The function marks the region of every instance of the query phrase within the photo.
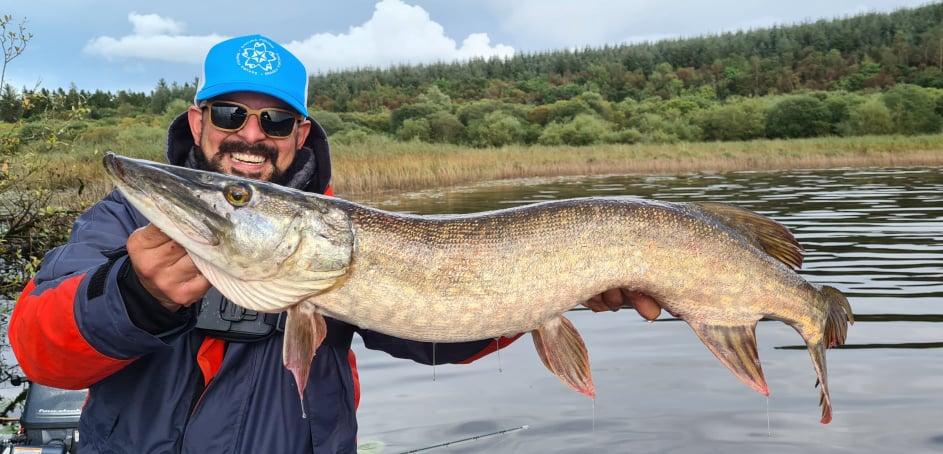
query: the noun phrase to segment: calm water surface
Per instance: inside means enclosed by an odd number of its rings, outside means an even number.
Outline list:
[[[467,366],[438,366],[433,369],[355,346],[360,364],[363,395],[359,413],[361,443],[384,444],[383,453],[396,453],[526,425],[530,428],[468,442],[429,452],[681,452],[685,453],[742,452],[943,452],[943,224],[943,175],[935,168],[688,174],[675,177],[624,176],[516,182],[366,201],[373,206],[413,213],[466,213],[571,197],[621,195],[670,201],[726,201],[773,217],[791,228],[808,253],[801,274],[809,281],[834,285],[846,293],[860,321],[850,328],[847,348],[828,352],[829,378],[835,412],[831,425],[819,425],[818,394],[812,365],[797,333],[780,322],[761,323],[757,330],[760,356],[772,395],[769,401],[742,384],[713,357],[683,322],[644,323],[633,311],[599,314],[575,311],[568,315],[582,335],[589,349],[598,396],[596,403],[568,389],[544,368],[527,336],[505,349]]]

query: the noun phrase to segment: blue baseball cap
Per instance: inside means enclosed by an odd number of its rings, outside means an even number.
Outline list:
[[[300,60],[286,49],[274,41],[261,35],[250,35],[233,38],[218,43],[209,50],[204,61],[202,76],[199,81],[195,98],[196,105],[217,96],[233,92],[244,91],[263,93],[282,100],[303,116],[307,116],[307,97],[308,77],[306,69]]]

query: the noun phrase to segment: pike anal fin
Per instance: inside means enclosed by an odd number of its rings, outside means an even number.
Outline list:
[[[303,404],[304,389],[307,383],[312,362],[316,351],[326,336],[327,327],[323,316],[316,312],[316,306],[302,302],[289,308],[284,332],[283,347],[283,364],[293,375],[297,385],[298,392]]]
[[[761,394],[768,396],[769,392],[758,356],[755,334],[756,321],[746,325],[726,326],[714,326],[703,323],[692,323],[688,323],[701,340],[707,347],[737,378]]]
[[[570,321],[562,316],[548,321],[538,329],[531,332],[539,357],[547,368],[563,382],[578,392],[595,399],[595,387],[592,380],[588,353],[583,340]]]

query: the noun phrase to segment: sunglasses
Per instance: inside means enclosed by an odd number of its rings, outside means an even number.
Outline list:
[[[279,108],[271,108],[253,109],[243,104],[231,101],[211,101],[202,106],[209,109],[211,122],[216,128],[224,131],[233,132],[241,130],[245,125],[250,115],[256,115],[262,130],[266,136],[273,138],[285,138],[291,134],[299,120],[299,116],[291,111]]]

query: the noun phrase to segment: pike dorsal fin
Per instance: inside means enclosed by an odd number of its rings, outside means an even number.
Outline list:
[[[303,409],[304,405],[303,394],[308,380],[310,368],[316,351],[326,336],[327,329],[324,317],[316,311],[316,306],[308,301],[289,308],[284,332],[283,345],[283,364],[294,376]]]
[[[711,352],[736,376],[743,382],[755,390],[765,395],[769,395],[768,387],[764,377],[758,355],[755,337],[755,331],[756,321],[749,324],[734,326],[714,326],[702,323],[696,323],[688,322],[694,331]]]
[[[595,398],[595,387],[592,380],[588,353],[581,337],[571,322],[562,316],[550,320],[536,330],[532,331],[532,336],[538,353],[545,366],[563,382],[580,393],[592,398]]]
[[[783,263],[794,268],[800,268],[802,264],[804,251],[788,228],[774,220],[751,211],[728,204],[713,202],[696,202],[691,204],[742,235],[755,246],[769,255]]]

